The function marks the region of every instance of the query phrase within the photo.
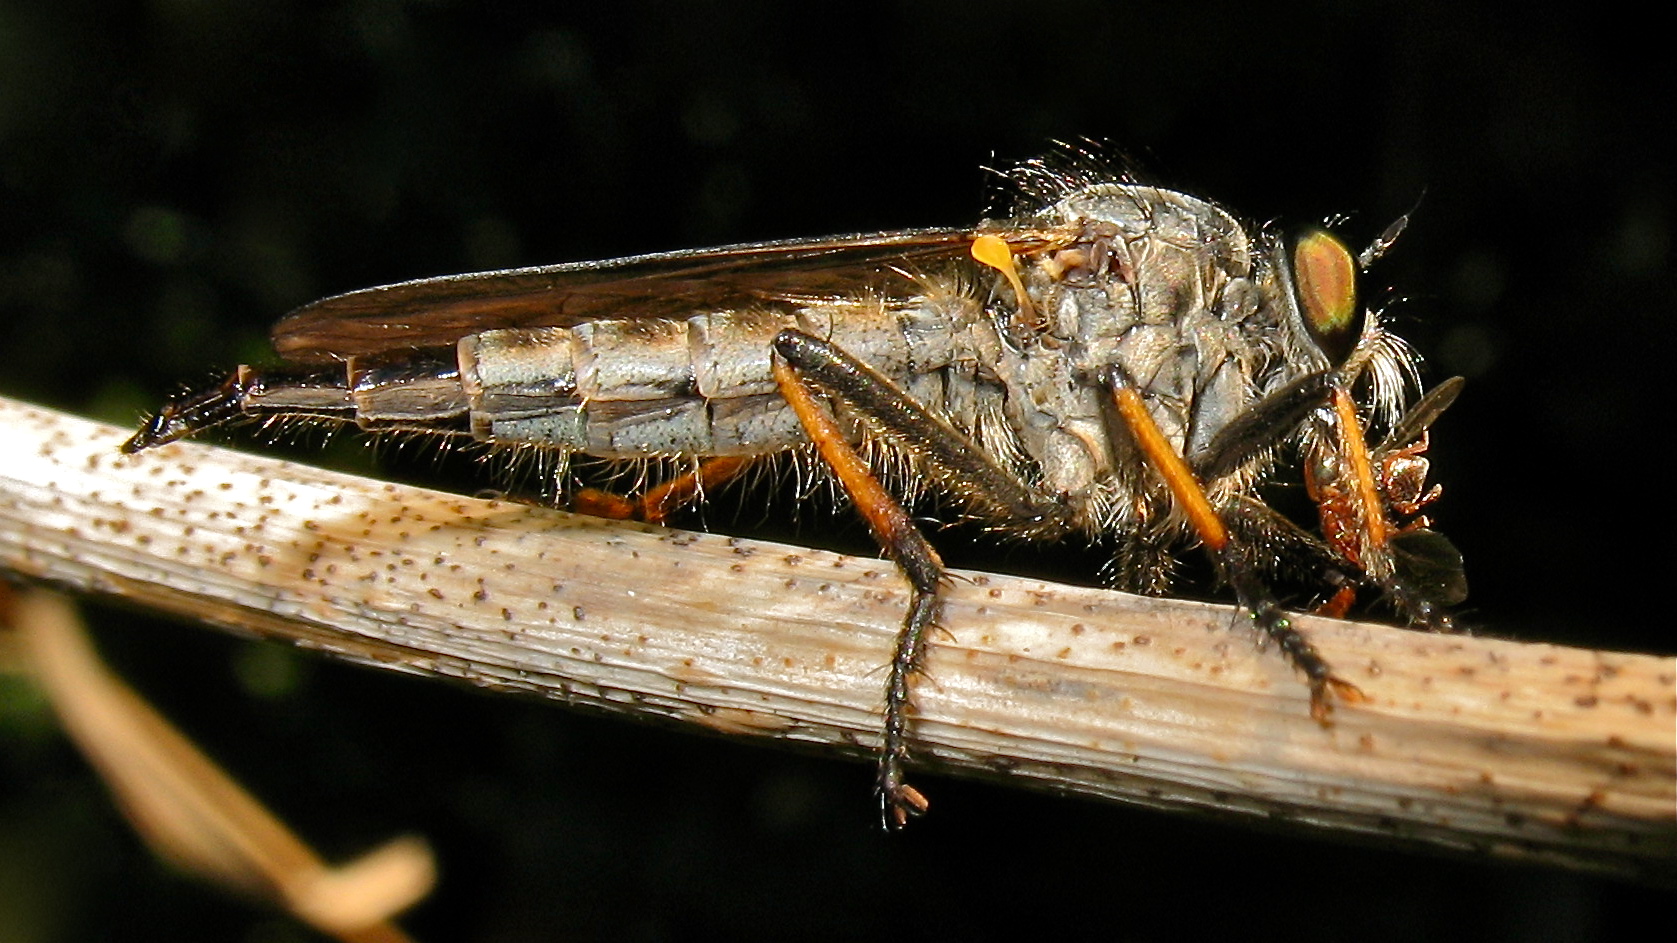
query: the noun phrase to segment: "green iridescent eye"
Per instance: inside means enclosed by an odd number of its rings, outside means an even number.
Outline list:
[[[1320,350],[1336,365],[1343,363],[1351,354],[1363,329],[1364,311],[1357,296],[1358,265],[1355,257],[1339,238],[1324,229],[1309,229],[1288,242],[1288,257],[1296,302],[1305,327]]]

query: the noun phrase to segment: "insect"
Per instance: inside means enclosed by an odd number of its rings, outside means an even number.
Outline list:
[[[812,454],[839,484],[913,589],[887,675],[876,786],[885,824],[898,828],[928,804],[904,776],[911,749],[912,693],[938,613],[944,565],[904,508],[930,490],[995,533],[1039,542],[1082,536],[1113,545],[1115,583],[1135,591],[1164,592],[1181,549],[1198,543],[1257,628],[1308,681],[1312,714],[1325,723],[1333,703],[1361,700],[1282,611],[1267,583],[1288,560],[1328,575],[1329,611],[1344,613],[1360,587],[1373,586],[1412,625],[1450,629],[1449,607],[1466,595],[1459,553],[1419,513],[1438,493],[1426,487],[1426,432],[1455,396],[1461,381],[1447,381],[1406,409],[1419,358],[1358,296],[1359,277],[1397,238],[1403,219],[1360,255],[1323,227],[1284,233],[1248,227],[1214,203],[1087,166],[1037,160],[1011,171],[1019,203],[1011,215],[972,226],[753,244],[410,281],[326,298],[293,312],[273,328],[281,368],[241,367],[219,384],[175,396],[122,447],[133,453],[245,417],[324,417],[375,429],[424,430],[568,456],[684,460],[689,470],[637,496],[580,490],[571,503],[599,514],[655,520],[758,461],[783,453]],[[1319,510],[1320,526],[1299,525],[1267,504],[1258,486],[1298,466]]]

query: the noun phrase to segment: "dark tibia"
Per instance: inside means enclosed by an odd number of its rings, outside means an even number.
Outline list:
[[[1192,469],[1201,481],[1214,481],[1234,471],[1251,458],[1281,441],[1313,412],[1328,402],[1333,382],[1332,373],[1320,372],[1307,375],[1272,393],[1264,399],[1248,408],[1221,430],[1201,454],[1191,456]]]
[[[885,377],[834,345],[797,330],[786,330],[775,339],[775,351],[818,388],[848,406],[878,432],[914,455],[950,492],[1009,521],[1035,523],[1048,533],[1065,530],[1064,508],[1056,499],[1022,482],[990,458],[972,439],[902,392]]]
[[[1457,376],[1442,382],[1427,392],[1402,415],[1378,450],[1383,452],[1401,448],[1419,439],[1457,398],[1465,385],[1464,378]]]

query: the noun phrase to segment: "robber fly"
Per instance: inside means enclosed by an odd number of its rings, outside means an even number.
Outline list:
[[[617,517],[654,520],[759,460],[790,452],[811,453],[844,491],[913,588],[889,668],[876,784],[885,823],[898,827],[928,804],[907,780],[913,681],[922,671],[945,577],[943,563],[903,507],[927,489],[942,494],[991,531],[1035,541],[1088,537],[1115,546],[1114,581],[1126,588],[1163,593],[1176,553],[1197,542],[1255,624],[1309,683],[1312,713],[1324,723],[1333,702],[1361,699],[1281,610],[1266,582],[1285,560],[1314,560],[1341,612],[1358,586],[1374,586],[1410,624],[1448,629],[1447,608],[1466,594],[1459,554],[1417,514],[1437,493],[1426,488],[1426,432],[1460,387],[1450,380],[1405,410],[1419,359],[1358,296],[1359,275],[1396,239],[1402,220],[1360,255],[1323,227],[1284,234],[1246,226],[1212,202],[1101,171],[1033,160],[1010,173],[1021,196],[1012,214],[972,226],[773,242],[418,280],[326,298],[291,313],[272,332],[281,368],[242,367],[215,386],[175,396],[122,447],[133,453],[245,417],[328,417],[370,429],[422,430],[569,456],[685,460],[690,470],[635,497],[582,490],[572,505]],[[1297,462],[1321,513],[1318,529],[1298,525],[1265,503],[1258,486]]]

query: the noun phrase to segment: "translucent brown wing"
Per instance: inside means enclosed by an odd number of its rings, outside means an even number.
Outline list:
[[[275,326],[272,337],[277,352],[292,362],[323,362],[405,348],[450,346],[463,336],[497,328],[563,326],[600,319],[679,317],[696,312],[774,301],[828,297],[865,290],[888,296],[910,293],[915,283],[900,270],[921,269],[944,258],[965,257],[976,233],[994,231],[1026,253],[1057,242],[1058,232],[990,224],[980,229],[927,229],[750,244],[423,279],[350,292],[311,303],[291,313]]]

